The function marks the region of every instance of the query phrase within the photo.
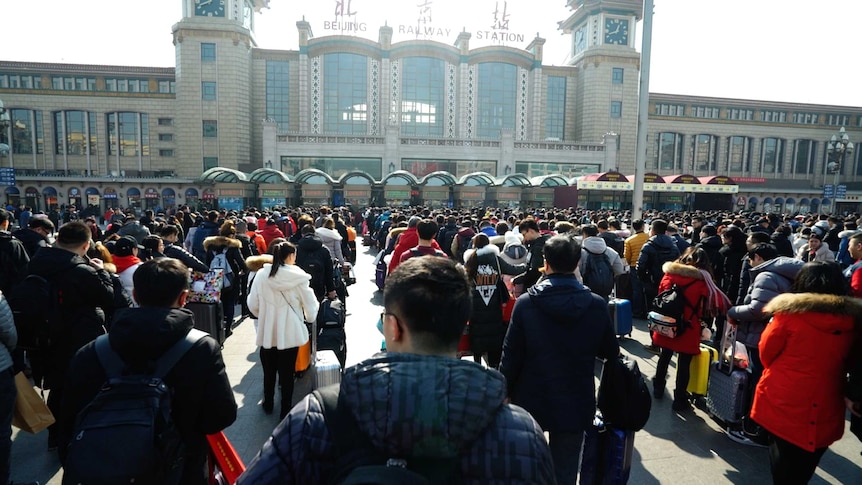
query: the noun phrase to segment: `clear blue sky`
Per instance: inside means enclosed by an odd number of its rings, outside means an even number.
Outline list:
[[[858,22],[862,15],[862,0],[820,0],[816,2],[797,0],[656,0],[650,92],[841,105],[862,107],[862,90],[856,87],[862,64],[857,55]],[[105,64],[174,67],[171,26],[181,18],[182,0],[152,0],[133,2],[126,0],[1,0],[0,9],[3,39],[0,60]],[[476,32],[489,29],[495,12],[507,8],[510,32],[522,34],[528,43],[537,34],[546,39],[545,64],[562,64],[569,48],[569,38],[557,30],[557,23],[569,16],[565,0],[429,0],[434,28],[449,29],[451,36],[434,39],[452,45],[457,32],[465,28],[473,34],[471,46],[483,45]],[[305,16],[317,37],[325,35],[324,22],[334,20],[336,0],[271,0],[270,7],[257,16],[256,35],[260,48],[295,49],[297,44],[296,21]],[[421,1],[369,0],[349,0],[358,20],[367,24],[367,30],[358,34],[376,40],[379,26],[386,22],[391,26],[416,22]],[[394,41],[412,38],[396,33]]]

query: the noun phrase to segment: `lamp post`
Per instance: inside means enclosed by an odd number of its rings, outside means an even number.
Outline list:
[[[840,173],[845,161],[847,155],[852,155],[854,148],[854,144],[849,139],[844,127],[842,126],[837,134],[833,134],[827,145],[827,170],[834,174],[833,185],[833,200],[836,200],[838,196],[838,186]],[[833,212],[837,204],[833,203]]]

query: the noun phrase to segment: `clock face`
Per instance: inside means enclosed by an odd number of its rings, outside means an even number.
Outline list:
[[[224,17],[225,13],[225,0],[195,0],[195,15],[199,16],[218,17]]]
[[[584,27],[576,31],[574,35],[574,48],[575,54],[582,52],[586,49],[587,41],[587,28],[585,25]]]
[[[605,44],[628,45],[628,35],[629,19],[609,18],[605,19],[605,27],[604,38]]]

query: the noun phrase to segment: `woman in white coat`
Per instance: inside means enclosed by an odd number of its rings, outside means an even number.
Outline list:
[[[287,241],[274,244],[270,247],[273,262],[265,264],[256,274],[247,298],[248,308],[258,319],[256,344],[260,347],[260,358],[264,376],[264,399],[262,405],[265,413],[269,414],[273,412],[276,375],[278,375],[281,397],[280,418],[285,417],[291,407],[294,387],[294,369],[299,347],[309,341],[309,332],[304,322],[317,318],[319,304],[310,285],[311,276],[295,264],[297,247]]]
[[[342,237],[335,228],[335,224],[333,218],[326,218],[323,223],[323,225],[315,230],[316,234],[321,240],[323,244],[330,252],[333,259],[337,259],[340,264],[344,265],[345,261],[341,247]]]

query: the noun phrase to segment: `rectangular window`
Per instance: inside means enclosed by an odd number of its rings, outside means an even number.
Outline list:
[[[655,106],[655,114],[665,116],[685,116],[685,105],[672,104],[664,103],[657,103]]]
[[[8,75],[4,74],[0,74],[0,88],[8,88],[9,84],[8,83]]]
[[[159,141],[166,142],[174,141],[173,140],[173,134],[167,133],[160,133],[158,136]]]
[[[218,166],[218,157],[204,157],[203,160],[203,170],[205,171]]]
[[[730,172],[741,172],[746,173],[750,170],[751,150],[751,138],[740,136],[733,136],[728,139],[728,168]]]
[[[95,91],[96,89],[96,79],[94,78],[88,78],[87,81],[87,90],[90,91]]]
[[[216,82],[205,81],[201,83],[202,99],[205,100],[216,100],[217,95],[216,86]]]
[[[613,68],[612,71],[612,83],[615,84],[623,84],[624,78],[624,69],[622,68]]]
[[[173,157],[174,155],[174,150],[172,149],[160,149],[159,152],[159,156],[162,157]]]
[[[828,125],[833,126],[845,126],[849,124],[849,115],[837,115],[831,114],[833,115],[828,115]]]
[[[566,98],[566,86],[567,78],[560,76],[549,76],[547,79],[547,102],[545,132],[545,139],[557,141],[565,139],[565,128]]]
[[[213,43],[201,43],[201,62],[216,62],[216,45]]]
[[[277,124],[279,132],[285,132],[288,130],[289,114],[289,61],[284,61],[266,60],[266,117],[275,121]]]
[[[794,140],[794,152],[792,164],[793,173],[799,175],[806,175],[814,173],[815,158],[817,147],[817,142],[813,140]]]
[[[202,125],[203,131],[203,137],[218,137],[217,130],[217,121],[213,120],[204,120]]]
[[[32,89],[32,76],[21,76],[21,87],[25,89]]]
[[[146,93],[150,92],[149,85],[149,81],[147,80],[139,80],[139,91],[142,93]]]
[[[610,110],[610,114],[611,118],[620,118],[621,116],[622,106],[622,102],[618,101],[612,101],[611,104]]]
[[[159,126],[172,126],[174,121],[170,118],[158,118],[157,122]]]
[[[787,112],[776,111],[762,110],[761,113],[761,121],[767,122],[782,123],[787,123]]]
[[[116,79],[105,79],[105,90],[111,92],[115,92],[117,89],[117,84]]]

